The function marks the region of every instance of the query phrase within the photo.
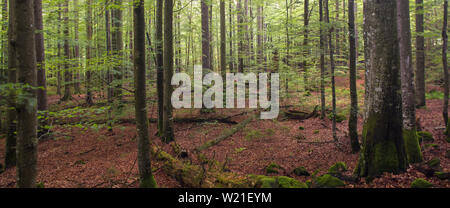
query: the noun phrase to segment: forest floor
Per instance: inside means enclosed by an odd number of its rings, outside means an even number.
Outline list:
[[[105,107],[98,105],[88,108],[78,105],[83,102],[83,96],[74,96],[75,100],[68,103],[59,103],[59,96],[51,95],[49,99],[53,117],[62,118],[51,126],[52,138],[40,141],[38,149],[38,172],[37,181],[48,187],[71,187],[75,188],[110,187],[138,187],[137,149],[135,125],[127,122],[115,123],[110,132],[105,124],[96,124],[88,122],[85,118],[92,119],[106,118]],[[354,170],[359,154],[352,154],[350,150],[346,119],[337,125],[338,144],[332,142],[331,121],[327,119],[311,118],[306,120],[254,120],[243,129],[224,141],[204,151],[205,156],[226,165],[229,170],[236,173],[266,175],[265,167],[274,162],[282,167],[278,174],[295,178],[302,182],[310,180],[312,176],[296,176],[291,171],[297,167],[304,166],[309,173],[317,172],[319,175],[327,173],[328,168],[337,162],[343,161],[347,164],[349,175]],[[450,147],[443,134],[442,100],[434,99],[427,101],[427,107],[416,111],[423,130],[433,133],[434,141],[421,143],[425,162],[439,157],[443,171],[450,172],[450,160],[446,154]],[[231,128],[233,124],[215,122],[189,123],[175,123],[175,135],[177,144],[189,152],[187,160],[195,164],[200,163],[193,152],[194,148],[219,135],[225,130]],[[370,187],[385,188],[408,188],[416,178],[425,178],[436,187],[450,188],[450,182],[433,177],[428,178],[411,165],[406,172],[396,175],[387,173],[369,183],[362,180],[355,182],[346,182],[346,188],[362,188]],[[154,159],[153,164],[154,174],[159,187],[170,188],[181,187],[180,183],[161,169],[162,163]],[[0,187],[15,187],[15,168],[11,168],[0,174]],[[150,123],[151,141],[165,151],[174,155],[173,146],[162,143],[155,135],[156,131],[155,123]],[[176,118],[205,117],[194,110],[179,110],[174,113]],[[206,116],[219,117],[235,115],[243,111],[238,109],[218,110]],[[134,112],[132,103],[127,105],[117,117],[133,120]],[[0,136],[0,161],[4,161],[4,136]],[[149,117],[155,118],[156,111],[154,103],[149,105]],[[231,118],[239,123],[249,117],[245,114]],[[289,101],[302,103],[309,102],[290,96]],[[358,131],[362,131],[362,116],[359,116]],[[347,86],[346,81],[337,79],[338,85]],[[338,103],[338,107],[345,109],[348,103]],[[126,97],[123,99],[131,101],[133,97]]]

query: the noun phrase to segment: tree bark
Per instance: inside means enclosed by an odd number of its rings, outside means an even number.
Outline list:
[[[416,57],[416,70],[415,74],[416,92],[416,107],[422,107],[426,105],[425,92],[425,58],[424,35],[424,11],[423,0],[416,0]]]
[[[202,0],[201,3],[201,17],[202,37],[202,63],[204,75],[207,70],[211,70],[210,43],[209,21],[209,8],[207,2],[206,4],[206,0]]]
[[[320,25],[320,84],[321,104],[321,114],[320,116],[322,120],[326,117],[326,113],[325,86],[325,40],[323,28],[323,18],[324,20],[323,11],[323,0],[319,0],[319,5]]]
[[[71,76],[70,65],[69,61],[71,57],[70,55],[69,36],[69,7],[69,1],[65,0],[63,5],[64,9],[64,38],[64,54],[66,61],[65,59],[64,66],[64,95],[62,99],[62,101],[66,101],[72,98],[71,90],[71,85],[73,84],[70,84],[71,80]]]
[[[10,103],[9,108],[7,112],[7,119],[6,123],[7,127],[7,135],[5,149],[5,167],[8,168],[12,167],[16,165],[16,139],[17,121],[16,102],[16,95],[13,93],[11,93],[10,98]],[[17,71],[16,42],[15,15],[15,0],[10,1],[8,27],[8,83],[15,84],[17,83]]]
[[[156,48],[156,58],[157,76],[157,80],[158,114],[158,131],[159,137],[163,135],[162,127],[163,125],[163,113],[164,85],[163,78],[164,74],[163,65],[163,13],[163,0],[157,0],[156,19],[156,44],[155,42]]]
[[[360,148],[358,137],[357,127],[358,121],[358,102],[356,82],[356,75],[357,71],[356,67],[357,59],[356,42],[355,35],[356,25],[355,27],[354,4],[354,0],[349,0],[348,7],[349,13],[348,11],[349,19],[349,39],[350,49],[349,47],[350,55],[349,63],[350,77],[350,88],[351,106],[349,120],[349,130],[350,142],[352,149],[353,153],[359,152]]]
[[[447,58],[448,37],[447,33],[448,17],[448,0],[444,0],[444,16],[443,20],[442,39],[443,39],[442,54],[443,67],[444,75],[444,103],[443,116],[445,124],[448,125],[448,114],[449,86],[449,76]]]
[[[309,24],[309,0],[305,0],[304,5],[304,14],[303,19],[304,17],[304,28],[303,51],[303,56],[304,54],[303,60],[304,58],[303,62],[302,67],[303,65],[303,75],[304,81],[305,91],[309,89],[308,84],[309,86],[308,77],[308,65],[307,58],[309,54],[309,48],[308,44],[309,34],[309,28],[308,30]]]
[[[335,74],[334,76],[335,70],[334,53],[333,38],[332,40],[333,34],[333,28],[334,28],[331,24],[330,20],[329,5],[329,1],[325,0],[326,14],[327,19],[326,20],[327,24],[331,27],[329,30],[328,34],[329,50],[330,61],[331,75],[332,95],[332,132],[334,141],[337,142],[336,127],[336,97],[335,78]]]
[[[112,9],[112,27],[113,25],[111,37],[112,47],[112,51],[114,59],[113,59],[116,63],[114,69],[114,79],[115,83],[114,85],[113,96],[120,99],[122,95],[122,86],[123,70],[121,62],[122,62],[123,52],[122,53],[123,48],[123,44],[122,42],[123,38],[122,27],[122,12],[121,8],[122,4],[122,0],[114,0],[114,9]]]
[[[46,74],[45,67],[45,57],[44,40],[43,29],[42,6],[42,0],[36,0],[34,3],[35,25],[37,32],[35,36],[36,42],[36,53],[37,57],[36,58],[38,70],[37,71],[37,86],[41,88],[37,90],[38,100],[38,111],[45,111],[48,109],[47,96]]]
[[[398,173],[406,170],[407,162],[402,132],[402,107],[399,54],[399,45],[396,24],[391,24],[397,20],[396,1],[364,0],[364,31],[366,60],[367,92],[366,90],[367,103],[366,107],[367,115],[363,129],[363,147],[355,173],[362,177],[368,176],[368,180],[385,172],[391,172]]]
[[[91,45],[93,40],[93,30],[92,9],[92,0],[87,0],[87,15],[86,26],[87,36],[86,57],[86,104],[89,106],[94,104],[92,91],[91,74],[91,68],[92,49]]]
[[[25,99],[17,105],[18,124],[17,137],[17,186],[20,188],[32,188],[36,186],[37,143],[37,95],[36,90],[32,88],[37,86],[36,64],[36,60],[34,8],[33,0],[15,1],[14,10],[16,16],[21,18],[15,18],[15,25],[17,38],[16,45],[16,50],[18,77],[18,81],[23,87]]]
[[[152,173],[150,154],[150,146],[148,128],[148,124],[146,104],[146,94],[145,57],[146,59],[145,50],[145,23],[144,0],[140,0],[139,2],[134,3],[134,39],[135,43],[134,52],[134,60],[135,106],[136,126],[138,138],[138,163],[140,178],[140,188],[155,188],[157,185]]]
[[[173,127],[173,123],[171,97],[173,89],[171,83],[172,78],[173,74],[173,0],[165,0],[164,13],[164,89],[163,112],[163,136],[162,138],[164,142],[169,143],[175,140],[174,136]]]
[[[221,73],[223,78],[227,77],[226,76],[227,67],[226,56],[226,29],[225,10],[225,4],[224,0],[221,0],[220,3],[220,38],[221,44],[220,48],[221,54],[220,53],[221,59]]]
[[[419,143],[417,136],[416,127],[415,99],[414,78],[412,63],[411,34],[410,23],[409,0],[397,0],[397,23],[399,44],[400,64],[401,75],[402,101],[403,125],[403,135],[408,162],[413,163],[421,162],[423,158]]]

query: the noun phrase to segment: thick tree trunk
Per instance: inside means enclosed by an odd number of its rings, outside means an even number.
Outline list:
[[[18,122],[17,139],[17,186],[20,188],[31,188],[36,186],[37,144],[37,97],[36,90],[32,88],[37,86],[37,78],[36,73],[37,69],[35,40],[34,15],[34,7],[33,0],[15,1],[14,9],[15,15],[21,18],[15,18],[16,38],[16,47],[18,78],[18,82],[24,86],[24,92],[26,92],[26,99],[17,105]]]
[[[17,113],[15,107],[15,103],[16,95],[11,93],[9,108],[7,112],[7,123],[6,121],[7,129],[7,134],[5,152],[5,167],[8,168],[12,167],[16,165],[16,141],[17,119]],[[16,42],[15,11],[15,1],[10,1],[9,15],[8,40],[8,83],[14,84],[17,83],[17,68],[16,46]]]
[[[155,42],[156,48],[156,56],[157,78],[157,86],[158,108],[158,131],[159,137],[163,135],[162,127],[163,125],[163,109],[164,89],[163,79],[164,75],[163,64],[163,0],[157,0],[156,17],[156,44]]]
[[[397,0],[397,23],[399,44],[401,77],[403,121],[403,135],[408,162],[413,163],[421,162],[423,159],[417,136],[416,125],[415,100],[414,77],[412,65],[411,33],[410,23],[409,0]]]
[[[349,63],[350,77],[350,86],[351,106],[349,120],[349,130],[350,142],[352,149],[353,153],[359,152],[360,148],[358,137],[357,127],[358,121],[358,102],[356,82],[356,75],[357,71],[356,67],[357,59],[356,42],[355,35],[356,25],[355,27],[354,4],[354,0],[349,0],[348,7],[349,13],[348,11],[349,19],[349,39],[350,49],[349,47],[350,55]]]
[[[145,31],[144,0],[141,0],[135,4],[134,11],[134,39],[135,43],[134,56],[135,101],[135,108],[136,124],[138,139],[138,163],[140,178],[140,188],[155,188],[157,185],[152,173],[150,154],[150,146],[148,128],[148,123],[146,105],[146,95],[145,56]]]
[[[396,2],[392,1],[364,0],[364,25],[366,62],[367,88],[366,94],[367,94],[366,106],[367,116],[363,129],[363,147],[355,173],[362,177],[366,176],[370,179],[385,172],[392,172],[397,173],[406,170],[407,161],[402,133],[402,106],[398,41],[396,24],[391,24],[396,22],[397,17]]]
[[[211,70],[211,66],[210,47],[210,42],[209,21],[209,8],[207,2],[203,0],[201,2],[201,17],[202,37],[202,63],[204,75],[207,71]]]
[[[112,23],[113,27],[111,37],[112,35],[112,51],[116,65],[114,68],[114,77],[115,83],[114,85],[113,96],[120,99],[122,95],[122,86],[123,70],[121,62],[122,62],[123,54],[122,49],[123,51],[123,46],[122,39],[123,41],[122,24],[122,12],[121,8],[122,4],[122,0],[114,0],[115,7],[112,11]]]
[[[171,83],[172,78],[173,74],[173,0],[165,0],[164,13],[164,88],[163,111],[163,141],[167,143],[171,142],[175,140],[174,136],[171,97],[173,89]]]
[[[416,90],[415,94],[416,98],[416,107],[422,107],[426,105],[425,94],[425,58],[424,35],[424,13],[423,0],[416,0],[416,57],[416,67],[415,78]]]
[[[111,33],[110,14],[110,10],[107,8],[105,8],[105,16],[106,36],[106,50],[108,58],[109,61],[111,56],[112,50]],[[107,96],[108,102],[112,103],[113,101],[113,90],[114,90],[112,86],[113,76],[110,69],[107,69],[106,75],[107,85]],[[108,7],[108,5],[104,5],[107,7]]]

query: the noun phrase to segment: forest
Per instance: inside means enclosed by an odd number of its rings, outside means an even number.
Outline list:
[[[448,0],[155,0],[1,0],[0,6],[0,188],[19,188],[450,188],[450,147],[448,41]],[[279,112],[275,118],[261,119],[266,112]],[[181,98],[190,102],[177,103]]]

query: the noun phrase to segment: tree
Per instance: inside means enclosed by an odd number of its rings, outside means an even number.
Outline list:
[[[5,167],[8,168],[12,167],[16,165],[16,143],[17,135],[16,137],[17,124],[16,99],[16,95],[12,92],[9,99],[10,100],[9,107],[7,114],[7,123],[6,121],[7,129],[7,134],[5,148]],[[10,1],[8,25],[8,83],[13,84],[17,84],[17,68],[16,48],[16,44],[15,11],[15,1]]]
[[[156,188],[156,182],[152,174],[150,155],[150,146],[148,128],[148,123],[146,105],[146,95],[145,56],[145,23],[144,0],[140,0],[139,2],[135,3],[134,10],[134,64],[135,106],[136,126],[138,138],[138,162],[140,178],[140,188]]]
[[[71,58],[70,54],[70,50],[69,39],[70,39],[69,34],[69,6],[69,2],[70,1],[66,0],[64,2],[64,21],[63,19],[64,25],[64,38],[65,36],[64,43],[64,55],[66,59],[64,63],[64,95],[62,99],[60,100],[65,101],[67,101],[72,98],[71,89],[71,76],[70,65],[69,60],[66,60]]]
[[[329,10],[329,1],[325,0],[326,16],[326,20],[327,24],[331,27],[329,30],[328,34],[328,38],[329,44],[328,43],[329,49],[330,65],[331,71],[331,75],[332,95],[332,132],[334,141],[337,142],[336,127],[336,97],[335,76],[335,70],[334,53],[334,49],[332,37],[333,33],[333,27],[331,26]]]
[[[171,82],[173,74],[173,0],[165,0],[164,11],[164,62],[164,82],[163,117],[163,128],[162,126],[163,134],[163,141],[167,143],[174,141],[173,123],[171,97],[173,89],[171,85]]]
[[[357,70],[356,68],[357,56],[356,43],[355,32],[356,28],[355,21],[354,0],[349,0],[348,6],[349,24],[349,42],[350,46],[349,50],[350,54],[349,62],[350,80],[350,88],[351,106],[349,119],[348,124],[349,129],[350,143],[352,148],[352,152],[355,153],[359,151],[360,147],[358,137],[357,127],[358,123],[358,102],[356,82],[356,74]]]
[[[210,44],[210,40],[209,19],[209,9],[206,0],[202,0],[201,3],[201,12],[202,42],[202,65],[204,73],[211,69],[211,65],[210,48],[211,48]]]
[[[30,188],[35,187],[36,183],[37,143],[37,94],[35,88],[37,85],[37,77],[36,73],[37,69],[35,39],[35,30],[34,9],[33,0],[15,1],[14,9],[15,15],[21,18],[15,18],[16,43],[16,50],[18,77],[18,81],[23,89],[23,98],[17,104],[18,127],[17,132],[17,186],[20,188]]]
[[[425,92],[425,57],[424,34],[424,11],[423,0],[416,0],[416,57],[416,65],[415,80],[416,92],[415,90],[416,96],[416,107],[422,107],[426,105]]]
[[[92,9],[92,0],[87,0],[87,15],[86,22],[87,40],[88,42],[86,48],[86,104],[89,106],[93,105],[94,101],[93,100],[92,88],[91,77],[91,69],[92,47],[91,45],[93,40],[93,30]]]
[[[244,63],[243,54],[244,48],[242,38],[243,40],[242,34],[244,29],[243,26],[244,21],[243,20],[242,13],[243,15],[241,0],[238,0],[237,3],[237,27],[238,45],[238,72],[243,73],[244,71]]]
[[[392,172],[397,173],[406,170],[407,161],[402,133],[402,115],[399,54],[396,24],[391,24],[396,21],[396,1],[389,1],[367,0],[364,3],[364,31],[367,78],[369,82],[365,83],[367,87],[366,95],[367,99],[366,112],[367,116],[363,128],[363,146],[355,173],[362,177],[367,176],[369,179],[384,172]]]
[[[323,18],[324,20],[323,11],[323,0],[319,0],[319,5],[320,25],[320,84],[321,104],[321,114],[320,116],[323,120],[326,116],[325,86],[325,39],[323,29]]]
[[[36,42],[37,68],[38,66],[37,75],[37,82],[39,89],[37,90],[38,100],[38,111],[45,111],[48,109],[47,96],[47,91],[45,63],[44,42],[43,28],[42,7],[42,0],[36,0],[34,3],[35,26],[37,32],[35,36]]]
[[[414,77],[412,65],[411,33],[410,24],[409,0],[397,0],[397,21],[399,45],[400,62],[402,97],[403,129],[403,135],[406,152],[409,163],[414,163],[421,162],[423,159],[417,136],[416,127],[415,100]]]
[[[448,0],[444,0],[444,16],[443,20],[442,39],[443,39],[442,54],[443,67],[444,75],[444,104],[443,115],[445,123],[448,126],[447,131],[447,135],[449,135],[448,133],[448,129],[450,129],[450,125],[448,121],[448,110],[449,90],[449,76],[447,58],[448,37],[447,31],[448,19]]]
[[[226,53],[226,36],[225,9],[225,4],[224,0],[221,0],[220,3],[220,40],[221,42],[220,49],[221,55],[220,53],[221,59],[220,58],[221,62],[220,64],[221,66],[222,77],[225,78],[226,70],[227,70]]]
[[[123,72],[121,60],[123,54],[122,50],[123,50],[122,17],[122,12],[121,8],[122,4],[122,0],[114,0],[114,7],[112,10],[112,29],[111,36],[112,50],[112,54],[114,58],[115,64],[113,75],[114,79],[114,83],[113,96],[120,99],[122,95],[122,84],[121,84],[123,76]]]
[[[303,65],[302,63],[303,69],[303,74],[305,90],[307,90],[309,89],[308,84],[308,65],[307,58],[309,54],[309,45],[308,47],[309,32],[308,27],[309,29],[309,0],[305,0],[304,5],[304,14],[303,19],[304,17],[304,29],[303,36],[304,34],[303,45],[303,52],[304,50],[303,56],[304,54],[303,61]]]
[[[164,83],[163,79],[164,75],[163,64],[164,59],[163,58],[163,0],[157,0],[156,13],[156,44],[155,42],[156,48],[156,57],[157,79],[157,86],[158,108],[158,135],[161,136],[163,135],[163,110],[164,88]]]

